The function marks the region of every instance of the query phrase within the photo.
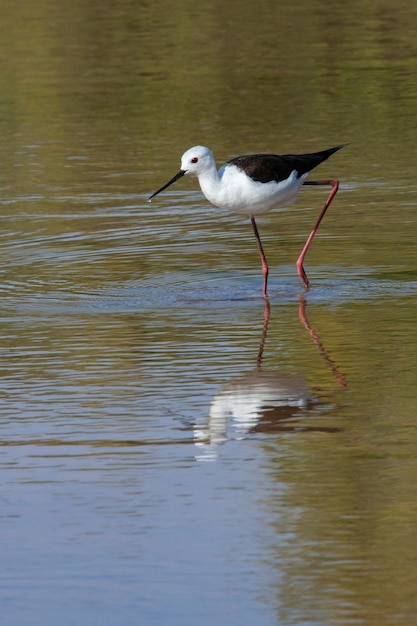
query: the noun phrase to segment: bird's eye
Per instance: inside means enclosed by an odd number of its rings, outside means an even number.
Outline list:
[[[198,162],[198,157],[194,157],[191,159],[191,163],[195,164],[196,163]]]

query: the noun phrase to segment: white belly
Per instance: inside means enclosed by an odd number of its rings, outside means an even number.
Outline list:
[[[205,196],[213,205],[246,215],[264,213],[276,208],[287,206],[294,202],[308,174],[298,177],[295,171],[285,180],[278,183],[273,181],[267,183],[255,182],[236,167],[229,166],[219,171],[219,177],[216,182],[200,179],[200,186]]]

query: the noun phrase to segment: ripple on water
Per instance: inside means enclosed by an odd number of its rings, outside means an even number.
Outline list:
[[[74,288],[67,280],[54,278],[50,281],[35,278],[28,281],[9,280],[0,285],[3,312],[14,311],[27,314],[34,313],[52,315],[75,312],[111,313],[184,307],[218,309],[228,306],[238,308],[243,304],[259,307],[263,304],[260,276],[242,277],[225,272],[212,277],[195,277],[185,273],[168,273],[164,276],[141,279],[132,279],[119,286],[111,284],[99,289],[83,290]],[[336,306],[351,302],[406,298],[417,294],[417,281],[379,280],[371,278],[354,278],[336,281],[330,280],[318,280],[306,295],[295,280],[270,280],[269,298],[271,305],[289,304],[303,294],[308,302]]]

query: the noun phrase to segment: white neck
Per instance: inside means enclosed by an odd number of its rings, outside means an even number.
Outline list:
[[[215,163],[213,163],[211,167],[206,169],[198,175],[198,179],[200,187],[203,193],[208,200],[213,204],[217,206],[221,203],[221,199],[220,195],[222,187],[221,180],[218,174]]]

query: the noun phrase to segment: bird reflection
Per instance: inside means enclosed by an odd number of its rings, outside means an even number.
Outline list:
[[[203,458],[208,459],[216,455],[215,447],[229,438],[242,438],[249,433],[292,432],[302,431],[331,432],[338,432],[338,428],[326,427],[311,427],[306,425],[303,420],[312,409],[323,403],[311,390],[302,376],[297,374],[262,369],[262,363],[270,316],[270,303],[265,299],[263,329],[255,369],[227,384],[212,400],[208,419],[206,423],[194,426],[195,443],[204,449]],[[330,356],[319,337],[309,323],[306,313],[306,300],[301,295],[298,313],[300,321],[317,347],[321,355],[330,368],[340,388],[346,388],[345,378],[334,361]]]

